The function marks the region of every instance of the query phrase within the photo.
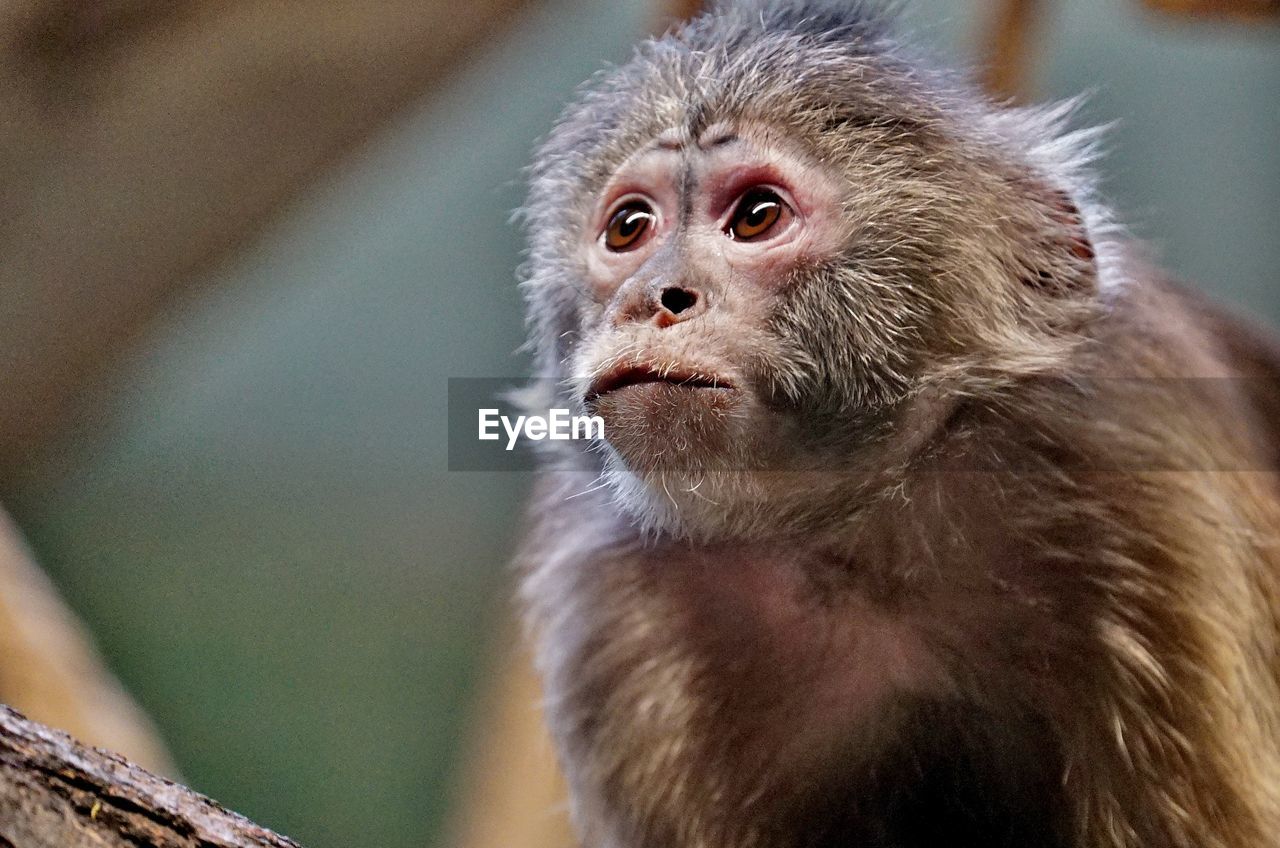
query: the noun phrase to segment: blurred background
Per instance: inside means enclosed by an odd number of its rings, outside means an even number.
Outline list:
[[[513,275],[522,244],[508,214],[522,201],[521,167],[575,85],[680,9],[632,0],[486,1],[451,11],[445,3],[108,2],[19,1],[0,8],[0,494],[35,560],[90,631],[107,664],[154,722],[186,782],[312,848],[432,846],[460,842],[459,804],[474,787],[478,745],[503,729],[493,707],[508,632],[510,583],[506,571],[528,478],[520,474],[447,471],[446,379],[522,376],[522,315]],[[1113,124],[1103,166],[1106,194],[1168,269],[1264,320],[1280,323],[1280,39],[1275,25],[1162,13],[1129,0],[1000,3],[983,0],[905,0],[902,11],[921,41],[965,65],[1011,49],[1012,75],[994,83],[1035,101],[1092,91],[1083,121]]]

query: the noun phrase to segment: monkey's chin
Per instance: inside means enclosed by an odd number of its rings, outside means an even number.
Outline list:
[[[590,409],[604,420],[604,437],[631,469],[642,474],[661,472],[670,474],[693,473],[729,468],[737,461],[744,425],[744,399],[740,390],[730,387],[693,386],[670,382],[647,382],[626,385],[594,398]]]
[[[696,388],[658,383],[644,383],[623,388],[598,397],[593,410],[605,420],[605,439],[609,447],[604,476],[615,502],[643,531],[684,537],[709,539],[735,533],[735,522],[753,510],[740,508],[764,500],[758,474],[761,424],[758,405],[749,391],[733,388]]]

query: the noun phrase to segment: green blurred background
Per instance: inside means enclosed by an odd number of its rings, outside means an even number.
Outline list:
[[[513,544],[525,475],[446,471],[445,402],[447,377],[522,375],[520,302],[512,279],[521,244],[508,216],[522,196],[520,168],[574,86],[606,61],[622,61],[653,20],[644,2],[556,2],[471,54],[469,66],[297,203],[249,249],[222,264],[147,337],[119,376],[102,427],[68,438],[61,462],[33,475],[9,505],[43,564],[93,630],[112,666],[160,725],[192,785],[312,848],[425,846],[437,842],[454,787],[463,739],[509,593],[504,567]],[[1039,98],[1094,91],[1084,120],[1116,123],[1107,138],[1106,193],[1169,269],[1273,322],[1280,315],[1280,42],[1275,31],[1179,23],[1149,15],[1127,0],[1063,0],[1049,13],[1034,83]],[[971,61],[981,8],[974,2],[907,0],[903,11],[922,39],[959,61]]]

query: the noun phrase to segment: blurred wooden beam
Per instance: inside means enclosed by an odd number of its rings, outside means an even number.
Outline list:
[[[653,31],[661,32],[673,26],[689,20],[701,13],[708,4],[702,0],[660,0],[655,6]]]
[[[1146,6],[1163,13],[1196,19],[1209,20],[1227,19],[1248,23],[1273,23],[1280,22],[1280,0],[1143,0]]]
[[[111,748],[156,771],[175,777],[176,772],[152,725],[107,670],[83,628],[61,602],[48,578],[36,567],[11,523],[0,511],[0,702],[12,705],[33,718],[66,731],[91,744]]]
[[[981,51],[984,58],[984,67],[981,82],[989,93],[1002,100],[1024,101],[1029,95],[1031,70],[1036,39],[1044,6],[1043,0],[992,0],[987,4],[990,9]]]
[[[543,721],[541,686],[528,652],[517,636],[518,627],[508,626],[503,638],[494,642],[500,651],[488,677],[489,684],[473,730],[462,785],[461,803],[444,844],[448,848],[569,848],[577,844],[569,820],[567,789],[560,774],[551,739]]]
[[[668,15],[675,20],[687,20],[692,18],[701,13],[707,4],[702,0],[670,0],[667,4],[669,8]]]
[[[479,45],[492,39],[536,0],[471,0],[464,9],[443,0],[238,0],[96,0],[11,0],[0,5],[0,353],[0,480],[4,486],[60,430],[76,399],[195,270],[254,237],[267,219],[345,153],[375,132],[407,104],[428,93]]]

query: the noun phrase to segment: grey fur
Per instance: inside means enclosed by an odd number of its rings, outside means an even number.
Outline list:
[[[600,75],[584,88],[535,157],[530,198],[523,214],[531,249],[522,273],[540,379],[566,384],[565,403],[581,400],[567,385],[577,344],[600,307],[582,298],[576,246],[592,201],[603,183],[627,156],[664,129],[730,119],[772,123],[806,141],[817,158],[839,170],[851,186],[849,247],[846,259],[795,288],[774,329],[780,351],[762,368],[780,400],[800,406],[866,411],[884,408],[938,384],[953,393],[985,392],[1009,378],[1051,370],[1074,337],[1059,331],[1085,320],[1100,295],[1123,285],[1111,216],[1097,201],[1089,166],[1097,133],[1065,129],[1075,104],[1012,110],[991,104],[955,74],[933,69],[888,36],[883,19],[858,3],[733,3],[664,38],[644,43],[630,63]],[[1057,192],[1079,209],[1081,236],[1092,244],[1101,261],[1080,266],[1059,249],[1062,226],[1050,213]],[[615,462],[608,470],[623,500],[645,526],[671,526],[667,499],[646,496]],[[1043,272],[1062,297],[1048,297],[1015,282],[1019,274]],[[848,438],[864,439],[860,427]]]

